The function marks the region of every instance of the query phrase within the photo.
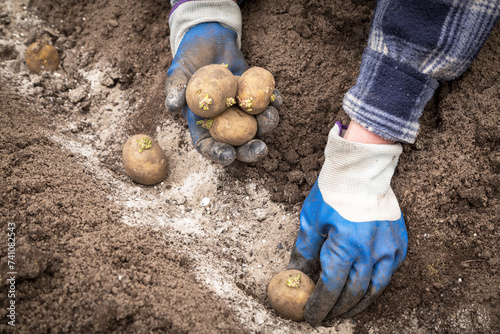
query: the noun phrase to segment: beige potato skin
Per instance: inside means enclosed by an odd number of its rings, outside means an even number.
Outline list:
[[[145,185],[151,185],[159,183],[166,177],[168,166],[166,156],[165,154],[157,142],[149,136],[144,134],[138,134],[129,138],[123,147],[123,161],[126,173],[136,182]],[[150,140],[152,144],[149,149],[145,149],[140,152],[139,153],[140,147],[137,141],[142,139],[146,138]]]
[[[56,49],[52,46],[43,42],[35,42],[28,47],[25,55],[25,59],[28,69],[33,72],[39,74],[43,71],[55,71],[60,63],[60,58]]]
[[[198,69],[193,75],[189,81],[186,90],[186,101],[190,109],[198,116],[206,118],[211,118],[220,114],[227,109],[226,101],[229,97],[235,99],[237,87],[237,80],[230,71],[224,65],[212,64]],[[200,102],[208,96],[213,101],[207,106],[208,110],[201,109]]]
[[[212,137],[217,141],[227,143],[233,146],[238,146],[243,144],[255,137],[258,127],[255,117],[244,112],[237,107],[230,107],[221,114],[213,119],[213,123],[209,131]]]
[[[269,283],[267,293],[272,306],[279,315],[285,318],[296,321],[304,321],[304,308],[309,297],[312,293],[315,287],[315,282],[305,274],[298,270],[286,270],[277,274]],[[296,288],[287,286],[287,279],[291,276],[296,276],[300,273],[300,286]]]
[[[252,67],[243,73],[238,80],[238,88],[236,98],[241,109],[250,114],[256,115],[262,112],[269,104],[275,88],[275,81],[273,75],[266,69],[259,67]],[[247,106],[250,101],[251,105]]]

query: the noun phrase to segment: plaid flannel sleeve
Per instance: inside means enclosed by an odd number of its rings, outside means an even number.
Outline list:
[[[363,54],[360,72],[356,83],[344,96],[343,107],[350,118],[370,131],[387,139],[413,144],[417,136],[419,128],[419,119],[426,104],[432,97],[438,85],[438,81],[444,81],[456,78],[468,68],[491,32],[500,14],[500,0],[490,0],[467,1],[462,0],[378,0],[370,32],[368,44]]]

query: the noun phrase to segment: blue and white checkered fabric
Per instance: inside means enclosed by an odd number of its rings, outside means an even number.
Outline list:
[[[463,0],[378,0],[373,19],[368,44],[363,55],[360,72],[355,86],[350,89],[344,98],[343,107],[347,114],[355,121],[371,131],[385,138],[413,144],[417,136],[419,128],[418,120],[426,104],[432,97],[439,81],[444,81],[456,78],[468,68],[493,28],[500,14],[500,0],[467,1]]]

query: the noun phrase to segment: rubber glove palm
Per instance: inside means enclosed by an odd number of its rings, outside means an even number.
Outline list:
[[[305,309],[305,320],[314,325],[320,324],[323,320],[338,316],[351,317],[366,309],[382,292],[389,283],[391,277],[403,261],[406,255],[408,237],[403,217],[397,201],[389,184],[402,149],[400,144],[388,145],[361,144],[344,140],[341,136],[342,126],[338,123],[330,132],[325,154],[325,162],[318,179],[303,205],[300,217],[300,228],[288,268],[300,270],[309,275],[313,275],[318,269],[318,260],[321,266],[321,272],[315,290],[308,300]]]
[[[197,122],[203,119],[192,112],[186,104],[185,94],[187,83],[195,71],[208,64],[228,64],[228,69],[235,75],[240,75],[249,67],[237,45],[237,35],[234,31],[214,22],[199,24],[189,29],[182,39],[171,65],[167,72],[168,76],[166,84],[166,108],[170,111],[176,111],[183,110],[183,114],[188,123],[190,134],[195,148],[205,157],[225,165],[232,163],[236,159],[246,162],[255,162],[267,155],[267,146],[262,140],[255,139],[235,149],[231,145],[215,141],[210,135],[208,130],[198,125]],[[282,101],[279,93],[275,92],[278,97],[273,105],[269,107],[261,114],[257,118],[259,128],[257,135],[261,136],[272,130],[278,122],[279,116],[274,106],[279,107]]]

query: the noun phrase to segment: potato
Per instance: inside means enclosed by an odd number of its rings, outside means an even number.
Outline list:
[[[304,308],[309,297],[312,293],[315,287],[315,284],[310,277],[298,270],[286,270],[277,274],[270,282],[267,290],[268,296],[272,306],[279,315],[285,318],[297,321],[304,321]]]
[[[260,67],[252,67],[243,73],[238,80],[238,86],[236,98],[241,109],[250,114],[256,115],[262,112],[269,104],[273,99],[273,94],[275,87],[275,81],[273,75],[265,69]]]
[[[254,138],[257,132],[257,121],[255,117],[244,112],[236,107],[230,107],[218,116],[207,122],[210,134],[217,141],[226,143],[234,146],[238,146],[243,144]]]
[[[49,45],[48,39],[41,39],[36,42],[31,44],[27,49],[25,56],[26,63],[29,70],[35,73],[39,74],[43,71],[55,71],[60,63],[60,58],[57,51],[53,46]]]
[[[192,76],[188,83],[186,90],[186,101],[190,109],[197,115],[204,118],[211,118],[220,114],[230,106],[236,103],[235,97],[237,88],[237,80],[225,65],[211,64],[198,69]]]
[[[149,136],[144,134],[138,134],[129,138],[123,147],[123,161],[126,172],[135,182],[146,185],[152,185],[161,182],[165,177],[167,173],[167,160],[165,154],[157,142]]]

